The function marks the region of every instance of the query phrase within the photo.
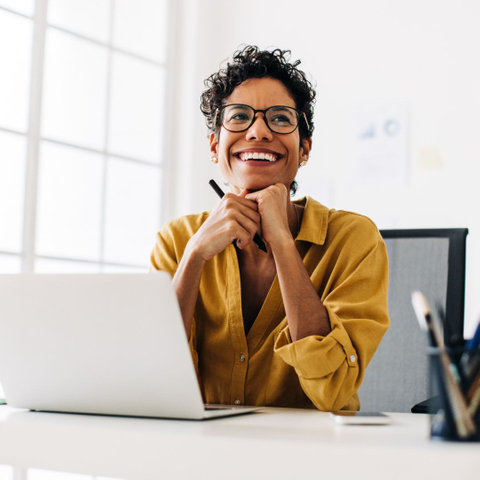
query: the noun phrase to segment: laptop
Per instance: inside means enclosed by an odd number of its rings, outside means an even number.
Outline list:
[[[240,406],[204,406],[175,292],[171,284],[171,277],[165,272],[152,272],[143,274],[28,274],[0,275],[0,380],[9,406],[43,411],[201,420],[253,412],[260,408]]]

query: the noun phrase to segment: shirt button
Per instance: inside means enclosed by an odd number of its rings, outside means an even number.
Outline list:
[[[240,354],[239,358],[241,362],[244,362],[245,360],[245,355],[241,354]]]
[[[355,355],[351,355],[349,358],[351,362],[355,362],[356,360],[356,359]]]
[[[241,400],[240,399],[236,399],[234,403],[236,404],[234,405],[240,405],[241,404]]]

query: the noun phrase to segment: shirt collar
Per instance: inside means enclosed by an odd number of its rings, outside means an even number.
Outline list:
[[[328,227],[329,209],[310,197],[307,196],[294,201],[294,203],[305,206],[300,230],[296,238],[299,241],[305,241],[319,245],[323,245],[325,241]]]

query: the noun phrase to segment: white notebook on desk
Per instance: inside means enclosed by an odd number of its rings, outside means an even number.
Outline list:
[[[163,271],[141,274],[34,274],[0,275],[0,378],[9,406],[47,411],[189,419],[204,419],[252,412],[259,408],[236,406],[204,406],[175,293],[169,275]]]

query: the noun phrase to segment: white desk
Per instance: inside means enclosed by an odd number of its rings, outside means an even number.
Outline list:
[[[452,480],[480,478],[480,444],[461,444],[429,441],[429,419],[427,415],[391,414],[394,423],[389,426],[335,426],[326,413],[295,409],[268,409],[249,415],[200,422],[112,417],[32,412],[0,406],[0,462],[21,469],[33,468],[128,479],[202,479],[215,480],[286,479],[291,480],[316,478],[327,480],[391,479]]]

